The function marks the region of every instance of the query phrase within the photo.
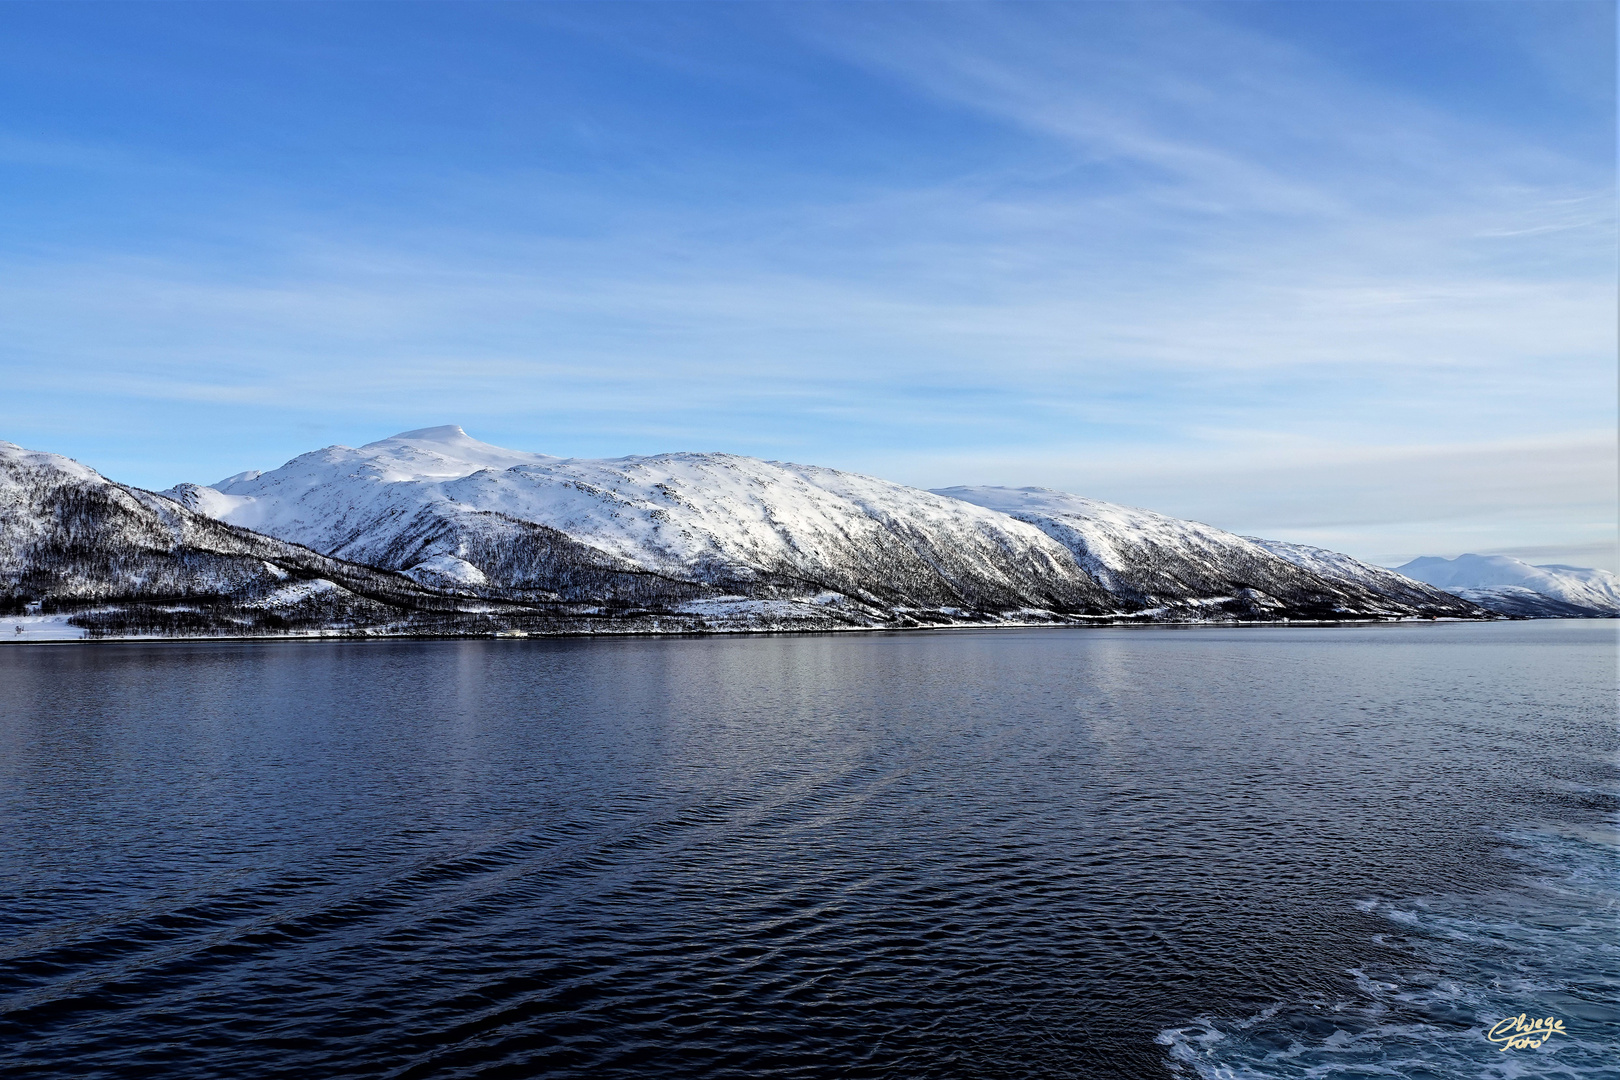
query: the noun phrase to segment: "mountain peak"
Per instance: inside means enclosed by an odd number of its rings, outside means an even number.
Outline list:
[[[467,434],[460,425],[451,424],[406,431],[356,448],[333,446],[290,462],[280,470],[263,475],[267,478],[285,477],[285,469],[303,461],[304,468],[313,470],[309,480],[341,461],[343,471],[363,462],[378,475],[390,481],[430,480],[436,482],[491,468],[500,470],[557,460],[547,455],[513,450],[483,442]],[[237,484],[233,493],[253,494]]]
[[[460,425],[450,424],[401,432],[381,441],[385,442],[402,441],[456,443],[475,442]]]

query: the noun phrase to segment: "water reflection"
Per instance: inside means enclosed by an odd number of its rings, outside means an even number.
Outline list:
[[[1200,1058],[1162,1032],[1256,1015],[1282,1001],[1366,1002],[1356,971],[1396,970],[1412,956],[1387,930],[1403,899],[1513,884],[1499,829],[1548,822],[1595,828],[1612,815],[1613,625],[1521,624],[1320,629],[1050,631],[752,638],[46,647],[0,649],[0,885],[1,1061],[45,1075],[919,1075],[1150,1076],[1178,1066],[1238,1070],[1249,1058]]]

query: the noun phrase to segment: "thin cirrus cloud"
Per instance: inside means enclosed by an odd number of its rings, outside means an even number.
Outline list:
[[[128,211],[116,227],[46,191],[0,262],[8,438],[77,454],[112,475],[158,486],[273,464],[321,438],[354,443],[429,423],[459,422],[488,440],[579,456],[705,447],[832,464],[915,483],[1044,483],[1379,558],[1485,549],[1594,551],[1613,536],[1614,312],[1612,131],[1573,122],[1557,96],[1612,91],[1612,62],[1551,76],[1545,41],[1506,13],[1472,26],[1500,77],[1522,80],[1522,115],[1480,110],[1468,82],[1418,87],[1333,52],[1289,6],[1031,5],[416,8],[390,25],[393,66],[428,66],[418,80],[452,88],[413,113],[388,113],[390,58],[366,53],[366,34],[327,33],[307,101],[289,76],[312,20],[365,20],[357,10],[254,9],[193,19],[165,78],[181,79],[205,49],[246,50],[236,17],[261,20],[240,64],[262,115],[225,111],[141,138],[114,136],[79,117],[0,133],[0,153],[16,168],[67,177]],[[110,88],[143,73],[137,51],[113,45],[97,70]],[[1438,33],[1486,8],[1403,6]],[[260,168],[249,118],[283,151],[274,168]],[[371,126],[345,142],[344,117],[365,114]],[[186,431],[154,446],[151,429]]]

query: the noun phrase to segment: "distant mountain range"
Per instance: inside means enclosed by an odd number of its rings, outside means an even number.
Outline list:
[[[1404,576],[1446,590],[1499,613],[1532,617],[1620,617],[1620,578],[1610,571],[1557,564],[1533,565],[1511,557],[1467,554],[1451,559],[1423,556],[1397,568]]]
[[[773,630],[1114,622],[1340,620],[1498,617],[1480,603],[1418,579],[1317,548],[1238,536],[1201,524],[1043,489],[953,488],[929,492],[842,471],[713,453],[679,453],[605,460],[565,459],[492,447],[451,426],[407,432],[357,449],[335,446],[305,454],[272,471],[241,473],[211,486],[185,484],[160,494],[120,485],[68,459],[0,442],[0,608],[31,637],[43,634],[451,634]]]

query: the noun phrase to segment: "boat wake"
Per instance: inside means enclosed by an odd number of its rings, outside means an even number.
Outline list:
[[[1533,1076],[1547,1080],[1611,1080],[1620,1076],[1620,952],[1620,865],[1614,836],[1564,830],[1508,833],[1508,857],[1520,865],[1520,879],[1507,889],[1393,902],[1366,900],[1356,905],[1394,924],[1378,941],[1407,951],[1414,961],[1402,971],[1352,968],[1356,992],[1349,1000],[1305,999],[1271,1006],[1258,1014],[1234,1020],[1206,1016],[1160,1033],[1157,1041],[1169,1049],[1172,1074],[1211,1080],[1343,1079],[1381,1076],[1497,1080]],[[1508,1048],[1488,1037],[1495,1024],[1520,1015],[1561,1019],[1565,1030],[1536,1048]]]

